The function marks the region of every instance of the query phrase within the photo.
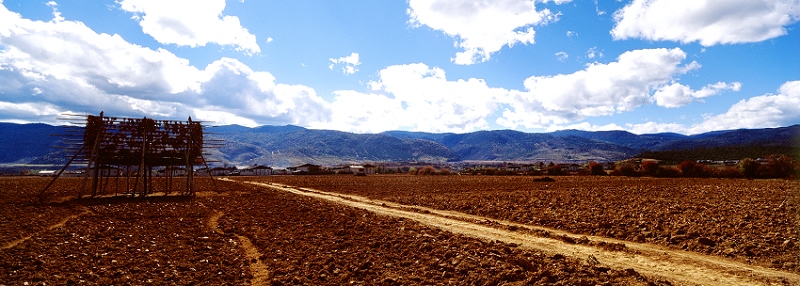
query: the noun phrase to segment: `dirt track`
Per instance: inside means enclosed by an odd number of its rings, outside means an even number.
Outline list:
[[[411,219],[427,225],[448,231],[488,240],[494,240],[516,244],[522,247],[560,254],[615,268],[631,268],[642,274],[662,277],[679,284],[720,285],[760,285],[773,283],[786,284],[800,284],[800,275],[792,273],[769,269],[723,258],[682,251],[671,250],[657,245],[627,242],[607,238],[577,235],[557,230],[497,220],[450,211],[443,211],[376,200],[350,195],[345,195],[276,184],[245,182],[249,184],[256,185],[316,198],[370,211],[382,215]],[[614,251],[597,245],[624,244],[626,251]],[[548,233],[549,237],[535,235],[536,231]],[[573,240],[585,240],[580,244],[575,244]]]

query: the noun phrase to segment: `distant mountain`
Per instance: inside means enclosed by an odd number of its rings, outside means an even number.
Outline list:
[[[54,146],[60,145],[62,139],[57,136],[50,136],[55,134],[59,134],[64,132],[63,128],[59,126],[53,126],[45,124],[26,124],[0,123],[0,163],[29,163],[46,156],[50,153],[58,153],[58,151]]]
[[[659,151],[674,150],[716,147],[732,147],[753,145],[770,146],[800,146],[800,125],[792,125],[794,126],[776,128],[762,129],[744,129],[725,131],[719,131],[691,136],[687,138],[676,140],[662,144],[653,149],[653,151]]]
[[[568,130],[546,133],[529,133],[507,130],[481,131],[462,134],[391,131],[378,134],[359,134],[327,130],[314,130],[296,126],[264,126],[253,128],[234,125],[207,128],[206,135],[207,140],[220,140],[225,143],[221,147],[209,150],[208,158],[218,164],[226,163],[241,166],[258,164],[281,167],[310,163],[329,166],[365,162],[407,161],[424,162],[483,161],[550,161],[557,162],[580,161],[614,161],[632,157],[647,151],[663,151],[723,147],[749,148],[746,146],[767,146],[757,150],[797,150],[800,131],[800,125],[766,129],[720,131],[690,136],[668,133],[638,135],[623,131],[607,131],[595,132]],[[0,163],[40,163],[63,164],[70,155],[53,147],[61,144],[60,137],[50,135],[64,133],[63,127],[40,124],[22,124],[0,123]]]
[[[635,152],[630,148],[605,142],[573,136],[560,137],[549,134],[533,133],[505,130],[497,131],[481,131],[464,134],[452,134],[443,137],[438,141],[455,152],[464,160],[493,161],[585,161],[589,160],[602,161],[610,161],[628,157]]]
[[[309,163],[323,165],[335,165],[353,162],[378,161],[420,161],[441,162],[461,160],[458,155],[441,144],[428,140],[412,138],[402,138],[379,134],[357,134],[345,132],[325,130],[311,130],[294,126],[273,127],[257,127],[247,132],[226,127],[222,128],[211,128],[209,137],[223,139],[226,145],[214,153],[221,161],[244,165],[264,164],[274,166],[288,166]]]
[[[651,150],[657,148],[662,145],[671,142],[690,138],[689,136],[673,133],[663,133],[638,135],[625,131],[600,131],[594,132],[574,130],[564,130],[550,133],[555,136],[573,136],[616,144],[637,150]]]

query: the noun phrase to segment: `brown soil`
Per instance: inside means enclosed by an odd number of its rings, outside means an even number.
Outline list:
[[[88,284],[244,285],[248,284],[335,285],[348,284],[371,285],[504,285],[527,284],[582,285],[661,285],[684,284],[688,281],[717,281],[708,284],[740,283],[771,283],[789,285],[797,282],[790,273],[748,265],[737,253],[732,260],[716,253],[678,251],[680,246],[649,239],[637,244],[627,239],[613,240],[614,235],[596,235],[571,229],[572,207],[583,213],[581,203],[565,207],[553,203],[553,210],[562,211],[558,227],[532,220],[520,220],[522,202],[511,201],[520,191],[502,190],[512,184],[538,192],[521,181],[491,182],[496,188],[491,191],[473,181],[464,184],[410,177],[321,177],[305,176],[301,177],[272,177],[268,179],[323,190],[348,193],[350,197],[291,189],[283,190],[229,182],[217,182],[218,188],[212,191],[210,180],[198,178],[198,195],[193,199],[170,197],[131,198],[109,197],[41,203],[30,200],[47,181],[40,178],[0,178],[0,245],[16,244],[0,251],[0,285]],[[788,200],[772,217],[773,225],[766,224],[760,208],[744,210],[757,225],[766,228],[739,235],[727,231],[728,201],[706,200],[709,209],[723,209],[717,220],[720,235],[731,238],[752,237],[784,227],[784,211],[797,211],[796,201]],[[777,197],[772,180],[741,184],[759,195],[761,201],[770,206]],[[51,190],[51,198],[73,197],[80,180],[58,180]],[[689,280],[682,275],[666,276],[659,267],[681,267],[703,280]],[[766,254],[777,252],[751,249],[754,264],[761,264]],[[754,240],[759,247],[788,234],[783,230],[768,240]],[[630,208],[624,200],[617,203],[619,213],[627,213]],[[750,207],[757,203],[746,203],[745,197],[737,193],[741,207]],[[559,192],[550,192],[548,198],[563,199]],[[391,186],[412,186],[410,193]],[[710,236],[719,246],[725,239]],[[670,216],[664,216],[665,226],[671,226]],[[456,187],[469,195],[446,190]],[[719,269],[721,263],[730,263],[727,270]],[[703,235],[714,235],[713,231],[700,230]],[[540,208],[529,208],[527,213],[536,213]],[[606,213],[600,219],[617,218]],[[606,230],[615,231],[621,228],[614,225]],[[752,277],[736,270],[751,271]],[[342,179],[353,184],[342,187]],[[645,210],[645,221],[652,209]],[[787,245],[789,252],[797,245]]]
[[[258,180],[360,196],[408,205],[424,206],[432,209],[453,211],[532,226],[540,226],[582,235],[612,238],[632,243],[656,244],[675,250],[682,250],[734,259],[745,263],[800,273],[800,189],[797,181],[777,180],[711,179],[676,179],[601,177],[555,177],[556,182],[534,182],[532,177],[452,176],[373,176],[369,177],[335,176],[274,176]]]
[[[800,275],[768,269],[727,259],[681,251],[670,250],[661,246],[636,243],[625,244],[631,251],[610,251],[602,246],[620,244],[619,240],[596,237],[581,237],[567,232],[543,228],[531,228],[546,231],[557,238],[541,237],[518,231],[529,227],[523,225],[507,222],[492,220],[492,223],[509,227],[516,230],[511,230],[470,222],[486,220],[485,218],[448,211],[441,211],[418,207],[408,206],[356,196],[331,193],[305,188],[295,188],[274,184],[252,183],[254,184],[293,193],[331,201],[384,215],[410,219],[441,229],[487,240],[495,240],[556,254],[560,253],[577,258],[587,258],[614,268],[630,268],[642,273],[659,276],[680,284],[699,285],[721,284],[730,285],[760,285],[766,283],[800,283]],[[577,238],[585,240],[583,245],[574,243]]]

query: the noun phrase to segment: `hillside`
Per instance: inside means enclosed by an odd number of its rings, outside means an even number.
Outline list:
[[[327,130],[314,130],[296,126],[263,126],[255,128],[232,125],[207,128],[206,139],[219,139],[225,143],[221,148],[211,149],[208,157],[214,165],[229,164],[243,166],[258,164],[279,167],[284,167],[309,163],[329,166],[365,162],[440,162],[471,161],[552,161],[557,162],[614,161],[632,157],[643,153],[674,158],[682,156],[702,157],[715,152],[726,152],[730,155],[746,154],[750,157],[766,156],[768,152],[780,151],[797,153],[800,125],[766,129],[720,131],[689,136],[669,133],[639,135],[623,131],[592,132],[569,130],[547,133],[528,133],[508,130],[482,131],[460,134],[393,131],[376,134],[360,134]],[[22,124],[0,123],[0,163],[64,164],[69,155],[54,147],[61,144],[59,136],[50,136],[64,132],[62,127],[39,124]]]

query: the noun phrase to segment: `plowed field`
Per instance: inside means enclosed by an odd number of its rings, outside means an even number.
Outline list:
[[[676,179],[610,177],[555,177],[556,182],[536,182],[530,177],[452,176],[385,176],[378,179],[371,177],[318,177],[274,176],[259,180],[346,194],[351,194],[408,205],[417,205],[434,209],[455,211],[528,225],[541,226],[573,233],[613,238],[633,242],[657,244],[672,248],[731,258],[767,267],[800,273],[800,223],[799,214],[800,193],[797,182],[784,180]]]
[[[341,199],[301,189],[218,181],[215,192],[207,180],[200,179],[198,196],[192,199],[154,196],[146,198],[105,197],[79,200],[70,198],[80,184],[80,179],[59,179],[47,204],[30,199],[47,183],[43,178],[0,178],[0,285],[102,284],[207,285],[342,285],[491,285],[520,284],[593,285],[651,285],[690,284],[686,281],[735,281],[791,285],[797,282],[798,247],[796,183],[787,181],[663,180],[577,177],[557,179],[555,183],[532,183],[530,177],[297,176],[264,178],[235,178],[241,180],[260,180],[366,197],[387,202],[381,203],[354,198]],[[686,280],[609,262],[615,257],[639,257],[639,246],[692,251],[700,257],[720,257],[721,261],[754,273],[711,272],[699,280]],[[593,236],[623,239],[609,244]],[[762,271],[745,265],[765,266],[778,272]],[[545,250],[538,242],[557,247]],[[723,246],[733,251],[716,251]],[[586,234],[583,238],[568,233]]]

